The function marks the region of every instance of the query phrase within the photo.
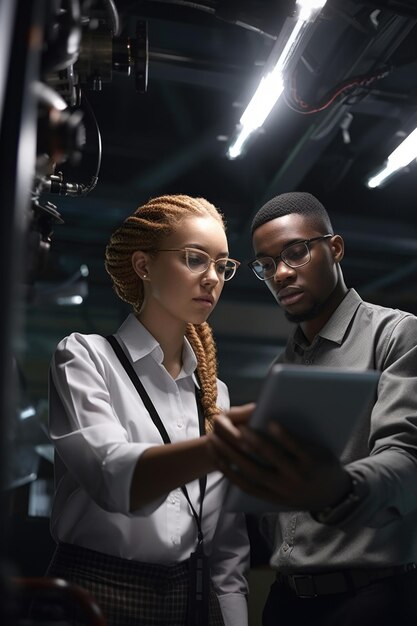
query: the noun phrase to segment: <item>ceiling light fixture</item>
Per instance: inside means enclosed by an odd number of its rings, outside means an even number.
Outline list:
[[[380,186],[401,169],[407,167],[413,160],[417,158],[417,128],[411,132],[393,152],[389,155],[387,160],[381,169],[367,180],[367,186],[372,189]]]
[[[292,57],[295,49],[309,23],[316,19],[327,0],[296,0],[296,21],[272,70],[263,76],[256,91],[240,119],[237,136],[227,151],[228,158],[233,159],[240,155],[244,145],[251,134],[262,126],[284,89],[284,80],[283,75],[289,61]],[[270,56],[276,56],[276,46],[283,46],[280,39]]]

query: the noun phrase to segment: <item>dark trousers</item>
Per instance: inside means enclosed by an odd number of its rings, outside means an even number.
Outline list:
[[[312,598],[300,598],[293,591],[283,584],[276,582],[272,585],[264,608],[262,626],[292,626],[296,625],[315,626],[417,626],[417,572],[415,571],[374,582],[363,588],[350,592],[320,596]]]

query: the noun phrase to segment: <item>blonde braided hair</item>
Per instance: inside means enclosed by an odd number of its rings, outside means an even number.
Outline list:
[[[132,306],[135,314],[139,314],[142,306],[144,295],[143,283],[133,269],[131,260],[134,252],[140,250],[151,252],[159,247],[159,241],[177,228],[183,219],[192,216],[209,216],[214,218],[225,228],[223,216],[213,205],[203,198],[196,198],[185,195],[164,195],[153,199],[135,210],[112,235],[105,251],[105,268],[112,280],[113,287],[117,295]],[[204,412],[207,432],[212,430],[213,418],[219,411],[216,405],[217,393],[217,365],[216,348],[211,329],[208,323],[198,324],[187,324],[186,335],[196,355],[197,361],[197,372],[201,388],[201,401]]]

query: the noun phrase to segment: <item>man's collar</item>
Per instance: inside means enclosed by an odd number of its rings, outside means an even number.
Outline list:
[[[336,343],[341,344],[345,335],[347,329],[357,309],[361,305],[362,300],[358,293],[354,289],[350,289],[331,317],[318,334],[323,338],[327,339]]]
[[[339,344],[340,345],[343,341],[346,331],[357,309],[363,301],[359,295],[354,289],[350,289],[325,325],[316,335],[320,337]],[[294,343],[302,347],[305,345],[306,339],[299,325],[294,331],[293,338]]]

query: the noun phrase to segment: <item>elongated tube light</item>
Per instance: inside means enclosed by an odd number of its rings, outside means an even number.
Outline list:
[[[379,186],[395,173],[401,169],[409,165],[413,160],[417,158],[417,129],[416,127],[389,156],[383,167],[375,174],[368,179],[367,184],[368,188],[375,188]]]
[[[234,141],[227,151],[228,158],[233,159],[240,155],[244,145],[251,134],[256,130],[261,127],[284,90],[284,84],[283,73],[304,31],[310,22],[314,20],[328,0],[297,0],[296,4],[298,12],[297,20],[273,69],[263,76],[257,89],[240,119],[239,126],[239,131]]]

